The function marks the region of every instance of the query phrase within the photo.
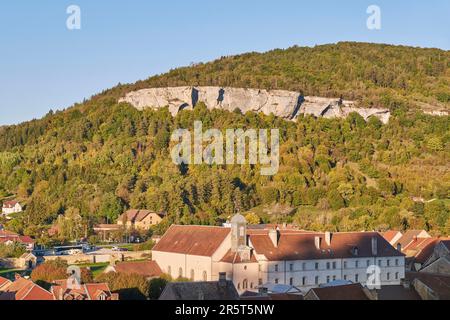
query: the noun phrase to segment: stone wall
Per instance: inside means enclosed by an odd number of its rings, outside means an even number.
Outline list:
[[[99,263],[108,263],[114,261],[124,261],[146,259],[151,257],[151,251],[140,251],[136,252],[123,252],[112,254],[97,254],[91,255],[85,254],[65,256],[45,256],[43,261],[52,261],[58,259],[66,261],[69,265]]]
[[[118,102],[126,102],[140,110],[147,108],[160,108],[168,106],[171,114],[175,116],[181,110],[192,110],[200,102],[204,102],[209,109],[221,109],[229,111],[240,109],[242,113],[251,112],[262,112],[267,115],[273,114],[284,119],[295,120],[302,114],[328,118],[345,118],[352,112],[358,113],[366,120],[373,116],[377,117],[384,123],[388,123],[391,115],[388,109],[355,108],[353,101],[343,101],[337,98],[305,97],[298,92],[279,90],[266,90],[235,88],[207,87],[170,87],[166,88],[150,88],[129,93]]]

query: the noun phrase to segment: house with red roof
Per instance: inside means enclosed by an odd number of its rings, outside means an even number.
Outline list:
[[[370,280],[371,272],[380,270],[376,275],[380,285],[399,285],[405,274],[405,256],[395,248],[377,232],[359,232],[335,233],[309,232],[294,230],[264,229],[247,229],[245,217],[237,215],[232,219],[229,227],[189,226],[172,225],[154,248],[151,255],[164,273],[176,278],[187,278],[193,281],[217,281],[220,273],[226,273],[228,279],[232,281],[240,294],[246,291],[257,291],[259,286],[266,284],[281,284],[294,286],[306,293],[311,289],[338,280],[342,280],[365,284]]]
[[[16,233],[5,230],[0,230],[0,244],[3,244],[10,245],[14,243],[19,243],[25,246],[27,250],[32,251],[34,248],[35,241],[30,237],[28,236],[22,236]]]
[[[6,216],[7,217],[11,214],[15,213],[19,213],[23,211],[23,209],[19,202],[15,201],[6,201],[3,203],[2,210],[2,215]]]
[[[54,300],[53,295],[48,291],[36,284],[32,281],[22,277],[17,274],[14,282],[9,281],[9,282],[2,286],[1,285],[1,278],[0,281],[0,301],[9,300],[18,300],[41,301]]]
[[[68,301],[82,301],[87,300],[98,301],[102,301],[119,300],[119,295],[115,293],[111,293],[109,286],[105,283],[94,283],[74,285],[68,285],[67,280],[61,280],[51,287],[50,291],[55,300]]]

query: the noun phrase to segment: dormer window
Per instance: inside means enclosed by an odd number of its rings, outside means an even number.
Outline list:
[[[359,248],[358,247],[354,247],[353,250],[353,254],[354,256],[358,256],[359,254]]]

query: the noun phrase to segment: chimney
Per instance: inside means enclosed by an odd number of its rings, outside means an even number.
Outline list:
[[[378,254],[378,241],[377,237],[372,237],[372,254],[373,256],[377,256]]]
[[[279,230],[278,230],[273,229],[269,230],[269,237],[271,240],[275,248],[278,248],[279,238]]]
[[[397,251],[402,252],[402,247],[401,243],[398,243],[397,246]]]
[[[15,280],[18,280],[22,278],[20,274],[16,273],[14,275]]]
[[[220,274],[219,272],[219,287],[224,288],[227,286],[227,281],[226,274],[225,272],[221,272]]]
[[[331,246],[332,234],[331,232],[326,232],[325,235],[325,240],[327,245],[330,246]]]
[[[316,236],[315,239],[315,246],[317,250],[321,250],[321,244],[322,238],[318,236]]]

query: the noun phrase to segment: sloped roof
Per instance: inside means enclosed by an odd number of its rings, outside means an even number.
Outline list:
[[[275,247],[269,237],[267,232],[256,233],[250,234],[251,243],[257,254],[263,254],[269,261],[300,260],[323,259],[352,258],[356,258],[373,257],[372,250],[372,237],[377,239],[377,256],[382,257],[390,257],[403,256],[403,254],[394,249],[378,232],[371,232],[337,233],[332,235],[331,243],[329,246],[325,241],[325,235],[322,233],[313,233],[291,232],[280,231],[278,247]],[[315,247],[315,237],[322,237],[320,251]],[[358,254],[354,255],[353,248],[358,248]]]
[[[141,275],[147,277],[157,277],[161,275],[162,271],[159,266],[155,261],[141,261],[139,262],[123,262],[118,264],[114,267],[116,272],[121,273],[132,274],[136,274]]]
[[[239,295],[232,281],[226,281],[226,285],[221,285],[220,282],[188,282],[168,283],[159,300],[181,300],[179,301],[190,300],[194,301],[197,300],[215,301],[232,300],[239,300]]]
[[[227,253],[221,260],[221,262],[232,263],[256,263],[257,261],[255,256],[252,252],[250,259],[250,261],[242,261],[241,257],[238,252],[233,252],[232,253],[231,248]]]
[[[61,296],[66,300],[98,300],[101,294],[105,294],[108,300],[116,300],[116,295],[112,294],[107,283],[95,283],[83,284],[78,288],[68,288],[65,280],[56,281],[57,284],[52,286],[51,290],[55,299],[59,300]]]
[[[398,240],[397,244],[401,244],[402,248],[402,250],[406,250],[407,248],[415,238],[429,238],[429,236],[424,237],[420,237],[420,235],[423,233],[427,233],[423,230],[409,230],[405,233],[404,233],[402,237]]]
[[[362,285],[358,283],[359,284],[353,284],[341,286],[318,288],[311,289],[307,296],[312,292],[317,296],[319,300],[370,300],[364,292]]]
[[[431,289],[435,294],[439,296],[439,299],[444,300],[450,300],[450,276],[444,275],[433,274],[422,272],[406,272],[406,279],[412,282],[412,281],[417,280],[421,282]]]
[[[11,283],[11,281],[7,279],[0,276],[0,289],[4,286]]]
[[[231,232],[231,228],[200,226],[186,226],[172,225],[161,239],[154,247],[152,251],[158,251],[203,256],[212,256]]]
[[[5,288],[4,292],[0,294],[0,300],[54,300],[53,296],[50,292],[46,290],[34,283],[30,280],[20,277]]]
[[[3,203],[3,208],[13,208],[19,203],[16,201],[7,201]]]
[[[151,214],[155,214],[161,217],[162,219],[165,215],[165,213],[159,213],[147,210],[141,210],[131,209],[122,214],[118,219],[118,221],[122,221],[126,218],[126,221],[134,223],[143,221],[147,216]]]
[[[400,235],[402,234],[398,231],[394,230],[389,230],[387,231],[382,233],[382,236],[389,242],[391,242],[399,233]]]

